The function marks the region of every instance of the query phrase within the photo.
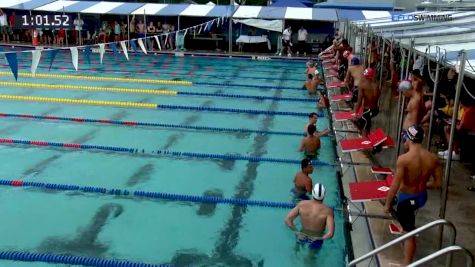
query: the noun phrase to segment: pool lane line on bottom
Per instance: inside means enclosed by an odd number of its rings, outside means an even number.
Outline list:
[[[23,145],[43,147],[55,147],[71,149],[96,150],[101,151],[110,151],[120,153],[129,153],[127,154],[139,153],[154,156],[163,156],[183,158],[215,159],[222,160],[239,160],[253,162],[268,162],[277,163],[300,164],[301,160],[286,159],[280,158],[254,157],[231,154],[214,154],[190,152],[183,152],[164,150],[150,150],[112,146],[94,145],[87,144],[65,143],[40,141],[9,139],[0,139],[0,144],[9,145]],[[313,165],[324,166],[333,166],[336,165],[317,160],[312,160]]]
[[[180,91],[160,89],[144,89],[130,88],[110,87],[88,86],[74,85],[52,84],[31,83],[15,82],[0,82],[0,86],[28,87],[33,88],[64,90],[82,90],[87,91],[110,92],[118,93],[147,94],[177,96],[187,96],[210,97],[217,97],[230,98],[245,99],[268,100],[302,102],[315,102],[319,100],[315,98],[311,98],[275,97],[250,95],[234,94],[212,93],[205,93],[186,91]]]
[[[89,123],[106,124],[122,126],[139,126],[163,128],[181,129],[190,130],[197,130],[213,132],[243,133],[253,133],[263,135],[280,135],[297,136],[302,137],[305,135],[300,132],[274,131],[255,130],[251,129],[241,128],[224,128],[218,127],[198,126],[174,124],[158,123],[134,121],[124,121],[104,119],[95,119],[76,117],[68,117],[46,116],[26,114],[22,114],[0,113],[0,117],[9,117],[16,118],[37,120],[44,121],[63,121],[79,123]]]
[[[54,74],[37,73],[35,74],[20,72],[22,73],[18,73],[19,78],[20,77],[43,78],[68,79],[84,80],[105,81],[111,81],[130,82],[141,83],[164,84],[188,85],[192,85],[192,82],[188,81],[159,80],[155,79],[147,79],[131,78],[111,77],[89,76],[74,75]],[[11,72],[0,72],[0,76],[8,76],[12,75]]]
[[[52,263],[74,265],[104,267],[118,266],[123,267],[176,267],[171,264],[153,264],[132,262],[125,260],[106,259],[94,258],[79,256],[64,255],[58,254],[38,253],[34,253],[18,251],[0,251],[0,259],[3,260],[17,261],[28,262],[37,262]]]
[[[216,197],[193,195],[143,191],[131,191],[120,189],[114,189],[101,187],[73,185],[50,183],[24,181],[22,180],[0,180],[0,185],[18,187],[32,187],[60,191],[78,191],[88,193],[103,195],[123,196],[133,198],[158,199],[172,201],[178,201],[204,203],[226,204],[230,205],[251,206],[274,208],[280,208],[289,209],[293,208],[296,204],[285,202],[268,201],[258,200],[242,199],[232,198]]]
[[[76,104],[106,106],[126,107],[154,109],[177,110],[207,111],[212,112],[221,112],[245,114],[262,115],[269,115],[276,116],[278,115],[287,116],[308,117],[308,113],[300,112],[278,111],[257,110],[247,109],[222,108],[212,107],[199,107],[193,106],[173,105],[132,102],[110,101],[80,99],[63,98],[41,97],[31,96],[9,95],[0,94],[0,99],[11,100],[35,102],[65,103]],[[318,113],[317,117],[324,117],[324,113]]]

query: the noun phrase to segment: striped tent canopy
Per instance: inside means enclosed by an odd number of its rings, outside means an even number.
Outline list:
[[[276,7],[254,6],[207,5],[187,4],[167,4],[143,3],[96,1],[58,0],[2,0],[0,3],[0,8],[5,8],[26,10],[56,12],[78,13],[91,14],[113,14],[124,15],[135,14],[159,16],[181,16],[204,17],[223,17],[246,18],[273,19],[309,20],[320,21],[329,21],[336,22],[338,19],[335,9],[306,8],[300,7]]]
[[[451,65],[459,64],[459,51],[466,50],[468,62],[466,65],[466,71],[470,76],[475,77],[475,11],[449,11],[437,12],[436,15],[443,15],[450,16],[452,20],[444,21],[417,21],[413,19],[415,15],[433,15],[434,13],[423,11],[417,12],[407,13],[387,18],[365,20],[354,22],[359,25],[366,25],[372,28],[374,33],[389,39],[393,37],[395,39],[406,45],[410,44],[410,40],[414,38],[416,50],[422,53],[427,53],[435,57],[438,56],[444,57],[447,63]]]

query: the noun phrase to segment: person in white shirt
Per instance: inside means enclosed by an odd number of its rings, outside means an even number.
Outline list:
[[[1,33],[3,38],[3,42],[9,42],[8,27],[7,15],[0,9],[0,33]]]
[[[76,35],[76,45],[82,45],[82,40],[81,36],[82,28],[84,24],[84,22],[81,18],[77,17],[73,22],[74,27],[75,25]]]
[[[288,54],[289,58],[291,55],[291,48],[292,44],[291,41],[291,37],[292,33],[291,26],[289,26],[283,31],[282,42],[282,48],[280,53],[279,54],[280,57],[284,52],[286,50]]]
[[[302,25],[298,32],[298,46],[297,55],[299,55],[299,52],[303,52],[304,56],[306,56],[307,48],[307,43],[306,45],[308,34],[307,30]]]

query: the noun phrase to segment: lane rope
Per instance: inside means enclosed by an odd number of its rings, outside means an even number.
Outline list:
[[[10,145],[17,144],[30,146],[51,147],[57,147],[71,149],[85,149],[104,151],[109,151],[121,153],[137,154],[138,153],[161,157],[162,156],[166,157],[187,158],[206,159],[229,160],[239,160],[253,162],[268,162],[277,163],[300,164],[300,160],[277,158],[259,157],[245,156],[238,154],[214,154],[190,152],[183,152],[164,150],[151,150],[112,146],[96,145],[72,143],[49,142],[45,141],[22,140],[14,139],[0,139],[0,144]],[[336,165],[317,160],[312,160],[312,164],[316,166],[333,166]]]
[[[295,206],[293,203],[269,201],[255,200],[236,198],[229,198],[181,194],[145,191],[131,191],[120,189],[113,189],[101,187],[72,185],[51,183],[34,182],[19,180],[0,180],[0,185],[19,187],[34,187],[60,191],[77,191],[104,195],[127,196],[134,198],[159,199],[173,201],[182,201],[189,202],[208,203],[223,204],[245,206],[255,206],[262,207],[291,209]]]
[[[300,112],[276,111],[261,110],[243,109],[208,107],[187,106],[179,105],[154,104],[150,103],[127,102],[117,101],[88,100],[84,99],[57,98],[28,96],[10,95],[0,95],[0,99],[21,101],[40,102],[65,103],[74,104],[94,105],[107,106],[127,107],[140,108],[161,109],[174,110],[199,111],[222,112],[235,113],[259,115],[268,115],[277,116],[275,115],[291,116],[308,117],[308,113]],[[325,113],[318,113],[317,117],[324,117]]]
[[[170,264],[152,264],[131,262],[126,260],[104,259],[79,256],[64,255],[58,254],[38,253],[34,253],[18,251],[0,251],[0,259],[5,260],[17,261],[30,262],[37,262],[52,263],[74,265],[104,267],[118,266],[123,267],[174,267]]]
[[[66,79],[88,80],[101,81],[115,81],[128,82],[143,83],[166,84],[190,85],[193,83],[189,81],[180,81],[166,80],[148,79],[130,78],[110,77],[88,76],[72,75],[54,74],[36,73],[35,75],[28,73],[21,72],[17,75],[21,77],[43,78]],[[10,76],[12,72],[0,72],[0,76]]]
[[[0,82],[0,86],[5,86],[26,87],[46,89],[73,90],[100,91],[104,91],[122,93],[141,93],[146,94],[169,95],[178,95],[197,96],[214,97],[237,98],[247,99],[268,100],[283,101],[306,102],[314,102],[319,100],[314,99],[306,98],[279,97],[261,96],[249,95],[233,94],[211,93],[204,93],[184,91],[165,90],[147,89],[122,88],[114,87],[83,86],[79,85],[46,84],[36,83],[10,82]]]
[[[76,117],[65,117],[49,116],[45,116],[26,114],[20,114],[0,113],[0,117],[10,117],[26,119],[44,120],[51,121],[69,121],[79,123],[93,123],[106,124],[126,126],[137,126],[156,127],[178,129],[196,130],[200,130],[214,132],[227,132],[234,133],[232,132],[249,133],[254,133],[262,135],[282,135],[297,136],[302,137],[303,133],[298,132],[276,131],[269,131],[257,130],[242,128],[223,128],[217,127],[199,126],[185,125],[175,124],[157,123],[134,121],[126,121],[103,119],[96,119]]]

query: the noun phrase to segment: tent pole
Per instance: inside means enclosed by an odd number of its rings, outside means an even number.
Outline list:
[[[145,27],[144,31],[145,41],[147,37],[147,27],[146,16],[146,12],[144,8],[144,25]]]
[[[445,219],[446,215],[446,210],[448,193],[448,189],[450,182],[450,175],[452,159],[452,154],[454,137],[455,133],[456,123],[451,123],[450,133],[448,151],[450,151],[447,156],[442,187],[442,196],[440,209],[439,218]],[[460,69],[457,82],[456,89],[454,108],[452,118],[452,122],[456,122],[458,116],[460,100],[461,90],[463,82],[465,69],[466,55],[465,50],[462,50],[460,56],[461,60],[460,65]],[[443,247],[442,246],[443,236],[443,229],[441,226],[439,229],[439,248]],[[450,266],[451,258],[450,254],[447,258],[447,265],[445,266]]]
[[[129,50],[130,48],[130,15],[127,15],[127,40],[128,38],[127,46]]]
[[[399,155],[401,144],[401,134],[403,126],[404,116],[405,97],[402,97],[402,100],[399,107],[399,116],[397,136],[397,140],[396,157],[396,159]],[[409,63],[414,45],[415,42],[414,39],[411,39],[410,47],[409,48],[406,63],[406,69],[405,78],[407,79],[409,75]],[[402,94],[400,92],[400,100]],[[402,69],[401,72],[403,71]],[[401,77],[403,76],[402,74]]]
[[[427,149],[430,150],[432,138],[432,129],[434,121],[435,105],[435,101],[437,97],[440,71],[440,57],[438,57],[436,63],[436,70],[434,83],[434,87],[432,99],[432,104],[430,114],[430,120],[429,125],[428,136]],[[430,64],[430,63],[431,62],[427,63]]]
[[[180,25],[181,27],[180,22],[180,16],[178,16],[177,21],[177,28],[179,32],[180,30]]]
[[[232,32],[232,17],[233,13],[231,13],[229,18],[228,31],[229,31],[228,36],[229,34],[228,43],[228,49],[230,55],[232,52],[232,43],[233,39]],[[234,6],[234,0],[230,0],[230,9],[232,10]]]
[[[79,45],[82,45],[82,37],[81,30],[79,30],[77,31],[77,35],[76,37],[79,41]],[[80,21],[81,19],[79,11],[77,14],[78,16],[78,23],[80,27]]]
[[[383,80],[384,64],[384,52],[386,47],[386,43],[385,39],[381,37],[383,43],[382,47],[382,51],[381,55],[382,55],[381,59],[380,74],[380,75],[379,87],[381,91],[381,89],[383,85]]]
[[[68,46],[68,31],[66,28],[65,33],[66,46]],[[62,9],[63,9],[63,15],[65,15],[65,12],[64,5]]]

